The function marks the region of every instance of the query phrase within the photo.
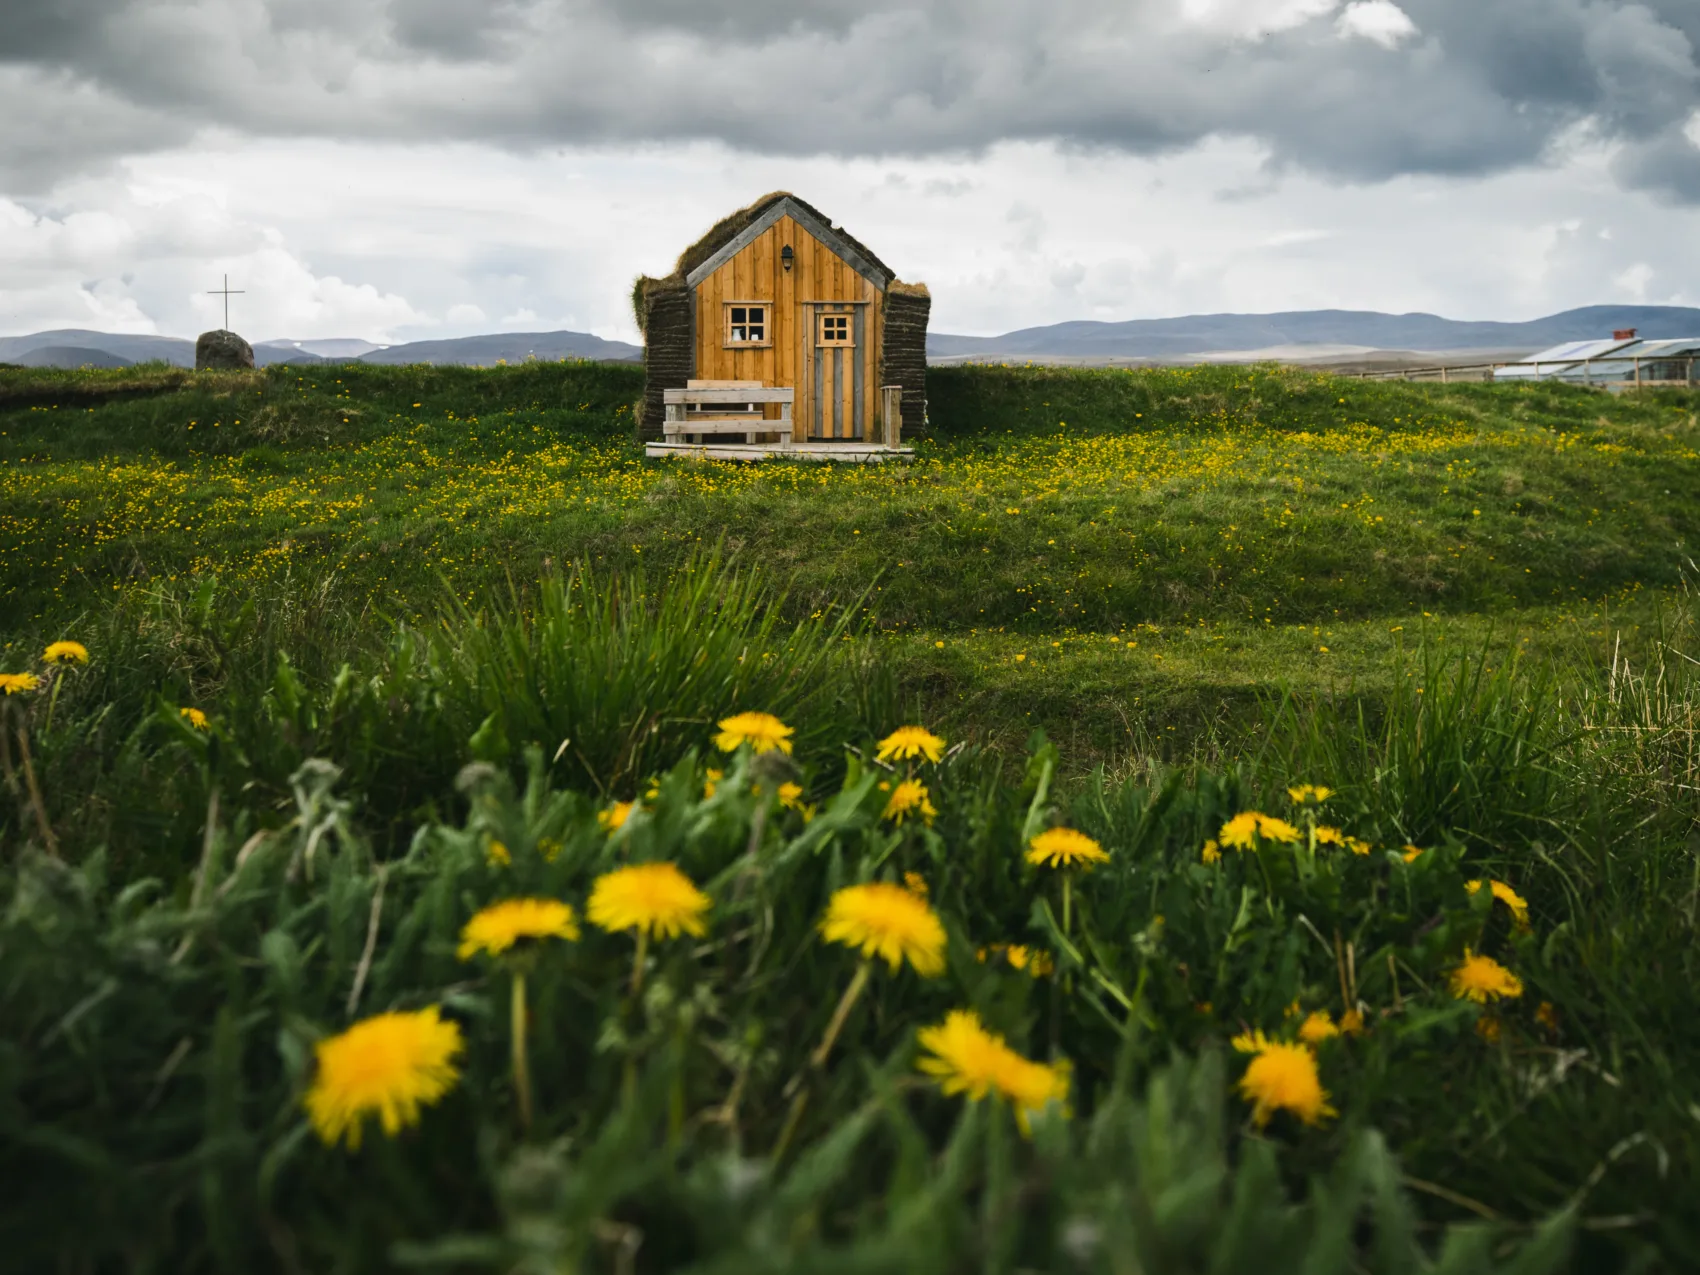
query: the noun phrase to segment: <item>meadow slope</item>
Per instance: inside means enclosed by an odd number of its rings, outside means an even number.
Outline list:
[[[91,1270],[1127,1270],[1416,1271],[1683,1270],[1698,1265],[1699,915],[1700,608],[1687,586],[1700,490],[1700,394],[1359,383],[1270,367],[1133,372],[955,368],[931,376],[931,429],[908,467],[648,463],[630,434],[633,368],[539,364],[500,369],[350,367],[201,377],[155,368],[0,378],[0,1177],[0,1245],[34,1265]],[[330,1043],[380,1012],[454,1039],[453,1059],[357,1148],[321,1118]],[[689,927],[638,942],[594,902],[610,873],[665,861],[701,888]],[[841,888],[882,885],[884,917],[909,917],[905,953],[863,964],[820,925]],[[573,908],[547,940],[481,952],[463,929],[483,907],[518,896]],[[787,749],[762,752],[716,724],[752,708],[783,718]],[[1050,828],[1089,836],[1103,857],[1069,867],[1038,853]],[[902,749],[882,738],[919,720],[944,738]],[[969,1009],[998,1045],[946,1016]]]

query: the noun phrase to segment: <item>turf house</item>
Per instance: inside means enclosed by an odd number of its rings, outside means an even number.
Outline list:
[[[681,254],[672,275],[636,280],[633,308],[645,338],[646,383],[640,421],[649,456],[682,454],[731,459],[778,455],[847,460],[879,460],[907,456],[902,436],[919,430],[925,418],[925,345],[930,296],[923,284],[901,282],[875,254],[804,201],[778,191],[722,219]]]

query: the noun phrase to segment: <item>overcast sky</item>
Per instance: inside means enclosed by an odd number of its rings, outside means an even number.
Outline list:
[[[219,322],[211,287],[232,276],[232,326],[251,338],[353,336],[395,341],[499,330],[575,329],[635,340],[626,297],[636,272],[659,272],[718,216],[775,187],[798,192],[935,295],[934,330],[985,333],[1068,319],[1342,307],[1514,320],[1599,301],[1700,305],[1700,0],[576,0],[2,0],[0,33],[0,333],[73,326],[190,336]]]

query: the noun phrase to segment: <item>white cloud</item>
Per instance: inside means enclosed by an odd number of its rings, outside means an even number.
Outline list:
[[[1341,36],[1367,39],[1388,49],[1396,48],[1402,41],[1418,34],[1418,28],[1404,10],[1390,0],[1355,0],[1340,14],[1336,24]]]
[[[1337,8],[1339,0],[1181,0],[1180,13],[1185,21],[1213,32],[1243,38],[1259,38],[1298,26],[1315,18],[1328,15]]]
[[[1613,282],[1620,292],[1639,302],[1647,300],[1649,286],[1657,275],[1651,266],[1643,262],[1638,262],[1615,276]]]
[[[387,343],[484,331],[566,328],[637,341],[628,301],[633,276],[668,271],[678,252],[724,214],[769,189],[791,188],[841,223],[905,278],[927,281],[934,295],[934,330],[985,334],[1065,320],[1328,308],[1429,311],[1459,318],[1518,319],[1634,295],[1672,304],[1691,303],[1700,262],[1692,210],[1621,190],[1609,174],[1610,145],[1576,146],[1547,166],[1474,181],[1413,176],[1374,186],[1344,186],[1270,166],[1270,151],[1249,141],[1221,139],[1159,158],[1081,152],[1041,143],[1008,144],[954,159],[837,160],[752,156],[710,144],[521,155],[480,147],[234,141],[129,160],[119,173],[66,186],[42,208],[0,198],[0,330],[17,333],[68,325],[192,335],[219,321],[219,299],[204,294],[230,272],[233,326],[252,340],[354,337]]]
[[[1696,149],[1700,149],[1700,109],[1696,109],[1687,122],[1683,130],[1684,135]]]

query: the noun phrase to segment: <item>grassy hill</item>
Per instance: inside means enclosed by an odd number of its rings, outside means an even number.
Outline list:
[[[641,374],[614,364],[529,365],[502,369],[349,366],[196,376],[172,368],[0,371],[0,671],[14,677],[0,707],[0,1175],[0,1236],[24,1264],[217,1270],[1124,1269],[1411,1270],[1683,1269],[1700,1261],[1691,1197],[1700,1067],[1694,938],[1700,647],[1687,583],[1700,487],[1700,394],[1358,383],[1271,367],[1124,372],[959,368],[930,376],[930,431],[908,467],[646,462],[629,424]],[[462,1043],[442,1091],[355,1150],[324,1137],[302,1105],[326,1080],[325,1042],[380,1011],[442,1013]],[[938,966],[862,964],[819,927],[837,889],[882,881],[937,920]],[[652,860],[677,864],[709,900],[703,930],[638,944],[590,906],[604,875]],[[462,960],[462,928],[482,906],[520,894],[572,903],[575,936]],[[1088,872],[1033,863],[1033,837],[1053,825],[1085,833],[1108,855]],[[728,743],[716,723],[757,708],[793,727],[788,754]],[[958,1049],[932,1030],[969,1007],[1027,1061]],[[879,740],[908,721],[945,737],[940,757],[879,755]],[[1014,1095],[1036,1076],[1067,1103]]]

